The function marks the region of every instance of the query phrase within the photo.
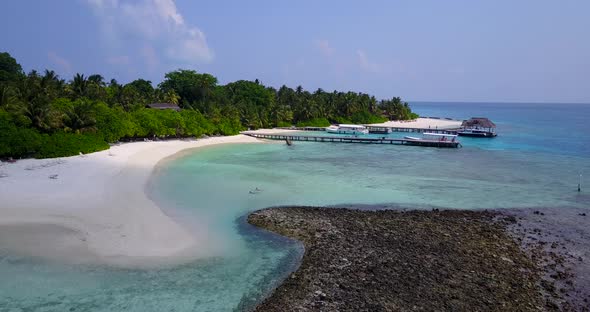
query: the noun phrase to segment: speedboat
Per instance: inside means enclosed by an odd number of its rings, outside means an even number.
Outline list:
[[[459,147],[460,143],[457,139],[457,135],[446,134],[434,133],[423,133],[422,137],[405,136],[404,139],[406,144],[415,145],[425,146],[444,147]]]
[[[478,137],[488,137],[488,138],[497,136],[496,129],[496,125],[492,121],[487,118],[483,117],[472,117],[472,118],[463,122],[461,128],[457,133],[457,134],[461,136]]]
[[[409,136],[405,136],[404,139],[409,140],[424,141],[428,141],[449,142],[456,142],[457,140],[457,135],[450,134],[432,133],[423,133],[423,135],[421,138]]]
[[[457,134],[461,136],[478,137],[494,137],[498,135],[493,130],[473,129],[466,128],[458,131]]]
[[[338,125],[332,125],[326,128],[326,132],[330,133],[341,134],[347,134],[358,135],[367,134],[369,133],[368,129],[364,126],[360,125],[342,124]]]

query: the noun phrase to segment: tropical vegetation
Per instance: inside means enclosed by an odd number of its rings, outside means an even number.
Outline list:
[[[326,126],[332,123],[376,123],[391,119],[412,119],[418,117],[398,96],[388,100],[378,100],[369,94],[350,92],[327,92],[319,88],[312,93],[299,86],[293,89],[283,85],[278,90],[256,81],[241,80],[222,85],[210,74],[181,69],[167,73],[161,83],[154,87],[151,81],[138,79],[123,85],[114,79],[107,81],[99,74],[89,75],[77,74],[68,81],[60,77],[52,70],[24,72],[20,64],[8,53],[0,53],[0,158],[15,157],[52,157],[73,155],[105,149],[113,142],[146,138],[195,137],[206,135],[233,135],[242,130],[271,127],[308,126]],[[149,103],[169,103],[179,105],[180,110],[146,108]]]

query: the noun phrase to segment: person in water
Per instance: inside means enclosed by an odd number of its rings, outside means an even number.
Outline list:
[[[256,186],[255,190],[250,190],[249,193],[252,194],[256,194],[262,192],[262,189],[261,189],[257,187]]]

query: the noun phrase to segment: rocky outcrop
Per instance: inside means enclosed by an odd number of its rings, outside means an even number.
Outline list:
[[[289,276],[266,300],[257,307],[255,311],[540,311],[556,309],[539,293],[540,273],[535,264],[505,231],[505,217],[499,217],[495,212],[477,211],[368,211],[328,208],[294,208],[268,208],[253,213],[247,218],[250,223],[271,231],[302,241],[305,246],[305,252],[300,268]]]

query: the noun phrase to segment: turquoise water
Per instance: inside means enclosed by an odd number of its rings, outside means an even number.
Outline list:
[[[461,103],[411,103],[420,115],[450,117],[462,119],[477,116],[490,117],[498,126],[499,137],[491,139],[461,138],[462,149],[443,149],[389,145],[340,144],[296,142],[290,147],[282,143],[226,145],[204,148],[168,163],[155,177],[151,194],[167,213],[190,229],[205,232],[221,254],[179,267],[157,270],[116,270],[100,267],[63,266],[5,255],[0,259],[0,311],[18,307],[38,311],[65,311],[69,309],[97,311],[229,311],[250,306],[273,288],[288,271],[294,268],[301,253],[299,244],[252,228],[244,222],[243,215],[260,208],[281,205],[331,205],[352,204],[387,205],[415,208],[443,207],[473,209],[525,207],[590,207],[590,126],[586,123],[590,118],[590,105]],[[581,193],[575,192],[581,173],[588,188]],[[258,194],[249,194],[255,188],[263,189]]]

